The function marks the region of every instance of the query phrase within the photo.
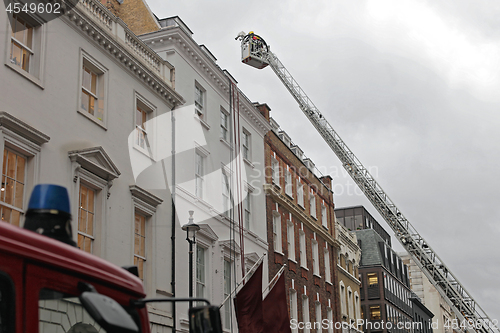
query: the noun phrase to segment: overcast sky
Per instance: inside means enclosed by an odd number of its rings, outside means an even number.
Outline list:
[[[337,158],[307,121],[294,100],[271,69],[258,70],[240,63],[239,42],[233,40],[240,31],[253,31],[264,39],[350,148],[374,176],[395,203],[492,319],[500,319],[500,291],[498,279],[500,275],[500,153],[500,112],[500,2],[496,0],[379,0],[354,1],[326,0],[248,1],[226,0],[147,0],[153,12],[160,18],[179,16],[194,33],[193,37],[198,44],[205,44],[218,60],[218,65],[232,74],[250,100],[268,104],[272,110],[271,115],[323,172],[333,175],[336,207],[363,205],[391,232],[372,206],[343,172]]]

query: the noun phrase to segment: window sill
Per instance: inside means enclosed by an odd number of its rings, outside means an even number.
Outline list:
[[[133,148],[142,154],[154,161],[153,155],[149,153],[149,151],[144,148],[143,148],[138,145],[134,144]]]
[[[329,228],[327,226],[323,225],[322,226],[325,230],[329,230]]]
[[[88,112],[78,109],[77,112],[82,115],[102,128],[107,131],[107,128],[104,123],[91,115]]]
[[[249,160],[247,158],[243,158],[244,162],[250,166],[251,168],[255,168],[254,164]]]
[[[213,207],[210,204],[203,199],[197,196],[194,198],[196,198],[195,200],[197,201],[194,201],[203,205],[208,209],[210,209]],[[223,215],[224,217],[226,216],[224,215]]]
[[[292,194],[286,193],[285,193],[289,198],[293,200],[293,198],[294,200],[293,193]]]
[[[39,88],[44,89],[44,86],[41,80],[32,75],[15,65],[9,64],[11,63],[6,62],[5,65],[25,78],[33,83],[39,87]]]
[[[328,285],[333,286],[333,283],[330,281],[326,281],[325,279],[325,283],[330,284]]]
[[[232,150],[233,148],[231,144],[223,138],[221,136],[220,141],[221,142],[227,146],[228,148]]]
[[[320,279],[323,278],[321,276],[315,273],[313,273],[313,277],[314,276]]]
[[[298,206],[304,210],[305,210],[305,206],[302,204],[298,203]]]
[[[311,217],[312,218],[317,221],[318,220],[316,216],[310,215]]]
[[[195,113],[194,118],[200,121],[201,125],[203,125],[203,127],[204,127],[208,130],[210,130],[210,125],[196,114]]]
[[[282,251],[274,250],[275,254],[280,254],[278,255],[284,256],[284,253],[280,252]]]
[[[309,271],[309,269],[308,268],[301,265],[301,267],[300,265],[301,269],[303,269],[307,271]]]
[[[273,180],[272,182],[273,186],[278,187],[276,188],[281,189],[281,186],[278,184]]]
[[[297,261],[293,260],[295,259],[288,258],[288,260],[296,264],[297,264]]]

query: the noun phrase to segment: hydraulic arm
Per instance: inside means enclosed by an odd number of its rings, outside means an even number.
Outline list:
[[[465,329],[470,332],[493,333],[500,333],[497,321],[492,321],[425,240],[410,223],[373,177],[343,141],[274,53],[270,49],[266,42],[259,36],[251,32],[247,34],[242,32],[237,37],[241,42],[242,62],[257,68],[261,69],[269,65],[298,103],[300,108],[340,160],[343,166],[355,182],[395,233],[396,237],[425,275],[455,312],[460,321],[459,325],[467,324]]]

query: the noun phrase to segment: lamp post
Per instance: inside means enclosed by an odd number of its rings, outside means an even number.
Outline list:
[[[193,246],[196,242],[196,237],[195,239],[196,232],[200,230],[200,226],[193,222],[193,217],[194,211],[190,210],[189,213],[189,218],[188,223],[181,227],[182,230],[186,231],[186,239],[189,244],[189,298],[193,297]],[[192,301],[189,301],[189,308],[192,308]]]

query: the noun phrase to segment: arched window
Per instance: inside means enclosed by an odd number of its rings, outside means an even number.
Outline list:
[[[346,290],[343,281],[340,281],[340,292],[341,310],[341,315],[345,315],[347,317],[346,297]]]

